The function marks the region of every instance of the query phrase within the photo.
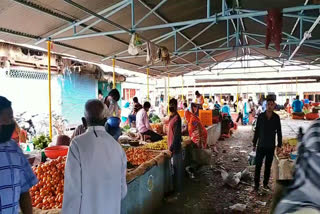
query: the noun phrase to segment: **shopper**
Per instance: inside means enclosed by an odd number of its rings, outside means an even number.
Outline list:
[[[287,98],[285,104],[284,102],[284,107],[286,111],[288,106],[289,107],[290,107],[290,103],[289,98]]]
[[[241,121],[242,126],[243,124],[243,118],[244,108],[244,104],[242,98],[243,97],[240,97],[237,105],[238,111],[238,117],[236,121],[238,123],[240,119]]]
[[[137,97],[134,97],[133,100],[133,109],[131,113],[128,118],[129,118],[129,123],[131,127],[131,123],[133,122],[136,122],[136,115],[141,108],[142,110],[142,106],[139,102]]]
[[[17,214],[19,213],[19,205],[23,214],[32,214],[32,204],[29,189],[38,182],[38,181],[31,168],[29,163],[15,141],[10,140],[15,128],[15,122],[13,116],[13,111],[11,106],[11,102],[4,97],[0,96],[0,203],[0,213]]]
[[[126,155],[119,143],[114,140],[106,131],[104,127],[104,105],[98,100],[89,100],[85,105],[85,116],[88,126],[87,132],[73,139],[68,153],[65,170],[65,175],[64,194],[62,214],[85,214],[92,213],[96,214],[113,213],[120,213],[121,207],[121,200],[125,197],[127,192],[126,173],[127,168],[126,166],[127,162]]]
[[[280,117],[275,113],[273,111],[275,106],[275,102],[271,97],[267,97],[267,108],[266,112],[260,114],[257,120],[257,124],[255,130],[253,142],[253,150],[256,151],[256,160],[255,177],[254,182],[255,180],[255,190],[258,191],[260,183],[260,176],[261,168],[263,163],[263,159],[266,158],[265,163],[265,168],[263,185],[265,189],[269,189],[268,184],[270,176],[270,172],[273,159],[274,153],[276,146],[275,137],[277,133],[278,144],[277,145],[280,149],[282,145],[282,137]]]
[[[99,88],[98,93],[98,99],[101,101],[105,100],[104,99],[104,97],[102,92]]]
[[[162,136],[152,131],[149,121],[148,115],[147,113],[151,107],[151,105],[149,102],[145,102],[143,107],[144,108],[138,111],[136,118],[136,125],[137,131],[141,134],[144,139],[145,140],[149,140],[152,142],[154,142],[159,141],[163,139]]]
[[[316,120],[307,130],[299,146],[298,151],[298,157],[296,161],[294,178],[292,184],[287,189],[285,195],[277,206],[274,214],[297,213],[302,214],[315,213],[319,213],[320,207],[320,186],[319,182],[320,166],[320,152],[319,148],[320,138],[320,120]]]
[[[108,121],[108,119],[113,117],[114,120],[118,120],[115,118],[118,118],[119,124],[115,126],[108,124],[108,122],[106,122],[105,127],[108,133],[117,141],[121,134],[120,122],[121,120],[120,119],[121,113],[120,108],[117,102],[120,100],[120,94],[118,90],[116,89],[112,89],[109,93],[104,102],[105,106],[104,115],[105,119]]]
[[[181,146],[182,139],[181,126],[181,119],[177,111],[177,100],[173,98],[169,102],[169,110],[171,115],[170,116],[168,127],[168,147],[172,154],[173,162],[174,175],[173,176],[174,191],[178,193],[182,191],[184,172],[182,153]]]

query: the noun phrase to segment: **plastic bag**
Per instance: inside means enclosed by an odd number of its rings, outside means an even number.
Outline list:
[[[138,55],[139,53],[139,49],[137,45],[137,43],[136,34],[132,34],[128,48],[128,53],[131,55]]]

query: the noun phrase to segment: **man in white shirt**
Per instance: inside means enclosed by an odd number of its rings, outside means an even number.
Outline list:
[[[242,126],[243,124],[243,118],[244,108],[244,104],[242,100],[242,97],[239,98],[238,106],[238,110],[239,114],[238,112],[238,117],[236,121],[238,124],[240,118]]]
[[[146,139],[144,140],[150,139],[151,142],[154,142],[159,141],[163,139],[162,136],[152,131],[149,121],[148,115],[147,113],[151,107],[151,105],[149,102],[145,102],[143,108],[140,110],[138,112],[136,116],[136,125],[137,131]]]
[[[104,104],[98,100],[89,100],[85,106],[85,116],[88,128],[85,134],[75,137],[72,141],[69,151],[66,164],[65,173],[64,196],[62,214],[86,214],[90,213],[99,214],[115,214],[120,213],[121,207],[121,200],[126,196],[127,190],[126,176],[127,162],[125,153],[119,144],[106,131],[104,127]]]

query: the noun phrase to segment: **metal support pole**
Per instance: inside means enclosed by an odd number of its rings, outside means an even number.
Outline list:
[[[303,20],[301,17],[300,22],[300,40],[302,40],[303,36]]]
[[[150,101],[149,96],[149,92],[150,94],[149,89],[149,68],[145,69],[147,70],[147,101]]]
[[[210,0],[207,0],[207,17],[208,19],[211,15],[209,14],[211,14],[210,9]]]
[[[168,87],[167,91],[168,95],[167,106],[168,116],[169,114],[169,108],[170,94],[170,75],[168,72]]]
[[[177,50],[177,33],[175,33],[174,36],[174,49],[176,53]]]
[[[131,22],[132,30],[134,30],[135,26],[135,21],[134,6],[134,0],[131,0]]]
[[[236,32],[236,45],[238,48],[239,44],[239,18],[237,19]]]
[[[183,103],[184,101],[184,95],[183,91],[184,87],[184,82],[183,75],[181,76],[182,82],[182,93],[181,91],[182,98]]]
[[[117,88],[116,87],[116,83],[115,70],[115,58],[112,59],[113,74],[113,89]]]
[[[229,30],[229,20],[227,20],[227,47],[229,47],[229,33],[230,35]]]
[[[48,52],[47,54],[48,58],[48,82],[49,98],[49,136],[51,140],[52,138],[52,116],[51,101],[51,97],[52,99],[51,94],[51,42],[49,39],[47,42],[47,46]]]
[[[222,16],[225,16],[225,7],[226,9],[225,4],[225,0],[222,0]]]

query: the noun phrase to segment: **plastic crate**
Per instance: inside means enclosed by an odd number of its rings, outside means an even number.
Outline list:
[[[212,110],[199,110],[199,118],[201,122],[204,126],[211,126],[213,124],[212,121]]]

